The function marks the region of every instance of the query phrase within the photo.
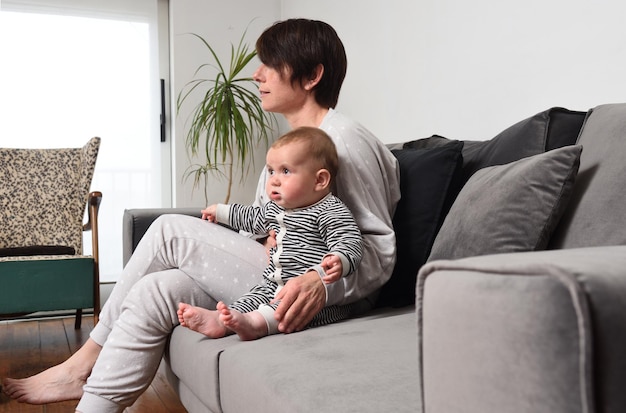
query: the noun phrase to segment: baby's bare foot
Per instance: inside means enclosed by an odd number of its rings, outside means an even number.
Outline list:
[[[241,313],[236,310],[228,308],[227,306],[220,302],[217,307],[219,314],[219,318],[224,326],[238,334],[241,340],[247,341],[257,339],[268,335],[268,329],[266,321],[258,311],[253,311],[249,313]]]
[[[178,318],[181,325],[195,331],[205,335],[211,338],[220,338],[232,333],[222,323],[219,319],[219,315],[217,311],[194,306],[184,303],[179,303],[179,308],[177,312]]]

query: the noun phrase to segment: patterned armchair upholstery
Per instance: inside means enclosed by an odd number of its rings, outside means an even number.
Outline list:
[[[75,328],[80,328],[82,309],[93,308],[96,323],[100,306],[99,297],[98,248],[97,214],[102,196],[100,192],[89,192],[101,138],[92,138],[83,148],[53,149],[24,149],[0,148],[0,317],[11,317],[42,311],[77,309]],[[83,255],[83,230],[91,230],[92,255]],[[89,218],[87,224],[83,224],[86,205]]]

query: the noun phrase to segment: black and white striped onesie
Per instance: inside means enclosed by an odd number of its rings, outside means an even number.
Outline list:
[[[270,334],[276,332],[276,322],[272,314],[278,304],[269,304],[276,294],[289,279],[303,274],[309,270],[315,270],[323,276],[323,271],[320,265],[325,255],[332,254],[341,258],[343,266],[343,277],[353,273],[359,265],[363,247],[361,233],[349,209],[339,198],[330,194],[316,203],[307,207],[296,209],[285,209],[273,202],[269,202],[262,207],[236,204],[218,206],[216,221],[229,225],[235,229],[261,235],[267,234],[271,230],[275,230],[277,245],[270,252],[270,262],[263,274],[263,283],[257,285],[241,298],[230,304],[230,307],[243,313],[258,310],[262,313],[268,323]],[[323,309],[311,322],[310,326],[322,325],[338,321],[349,316],[349,306],[330,306]]]

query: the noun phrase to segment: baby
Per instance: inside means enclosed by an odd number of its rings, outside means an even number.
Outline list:
[[[183,303],[179,304],[178,317],[182,325],[216,339],[236,332],[242,340],[251,340],[279,332],[274,312],[278,304],[274,298],[276,294],[290,279],[312,270],[317,271],[324,283],[332,283],[353,273],[359,265],[363,248],[361,233],[349,209],[331,193],[332,180],[338,169],[338,158],[335,146],[330,137],[321,129],[310,127],[301,127],[288,132],[273,143],[266,156],[267,174],[266,191],[270,201],[262,207],[239,205],[211,205],[202,211],[202,218],[212,222],[227,224],[235,229],[261,235],[276,231],[276,246],[270,250],[270,262],[263,274],[263,282],[229,306],[222,302],[218,303],[216,311],[208,310]],[[337,320],[336,312],[330,307],[326,307],[317,314],[310,325],[328,324]]]

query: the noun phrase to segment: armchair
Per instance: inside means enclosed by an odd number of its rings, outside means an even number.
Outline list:
[[[80,328],[83,308],[94,308],[94,322],[97,322],[100,306],[98,252],[98,212],[102,196],[100,192],[89,192],[101,139],[94,137],[83,148],[53,149],[24,149],[0,148],[0,319],[42,311],[65,310],[76,309],[75,328]],[[91,231],[92,256],[83,255],[83,231]],[[88,214],[88,222],[83,224],[86,206]]]

